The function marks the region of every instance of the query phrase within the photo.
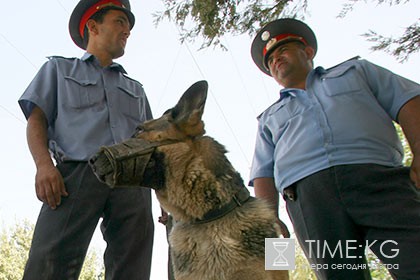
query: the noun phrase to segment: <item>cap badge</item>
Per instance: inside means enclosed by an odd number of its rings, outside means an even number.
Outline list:
[[[270,33],[269,31],[265,31],[261,34],[261,38],[263,41],[267,41],[270,37]]]
[[[272,39],[268,41],[265,48],[267,51],[272,47],[275,45],[278,40],[276,38],[272,38]]]

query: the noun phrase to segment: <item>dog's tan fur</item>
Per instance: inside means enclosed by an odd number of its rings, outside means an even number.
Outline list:
[[[262,200],[252,199],[220,218],[209,222],[195,223],[209,211],[230,202],[237,191],[245,187],[239,174],[231,165],[225,155],[226,149],[210,137],[204,135],[204,124],[201,118],[203,113],[207,90],[207,82],[199,82],[191,87],[183,96],[175,107],[169,110],[160,118],[146,122],[140,127],[136,137],[153,142],[170,140],[174,143],[158,146],[152,156],[152,166],[145,170],[143,185],[155,189],[157,197],[163,208],[172,215],[176,222],[169,238],[176,280],[255,280],[270,279],[275,280],[288,279],[288,271],[265,271],[264,246],[265,238],[280,237],[280,230],[272,209]]]

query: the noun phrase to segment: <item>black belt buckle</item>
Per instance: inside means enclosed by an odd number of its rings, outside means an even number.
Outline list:
[[[296,189],[296,185],[292,185],[292,186],[285,188],[283,192],[283,196],[285,200],[296,201],[297,197]]]

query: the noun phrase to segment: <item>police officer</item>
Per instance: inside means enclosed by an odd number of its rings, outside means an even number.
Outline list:
[[[142,85],[127,76],[123,67],[112,61],[124,54],[126,44],[135,20],[128,0],[81,0],[72,13],[69,24],[70,35],[75,44],[87,52],[80,58],[52,57],[44,64],[18,101],[28,121],[27,128],[28,145],[36,166],[35,188],[37,196],[43,203],[37,222],[23,279],[78,279],[87,250],[98,221],[102,218],[101,230],[107,245],[104,256],[106,279],[149,279],[154,231],[151,208],[151,191],[145,188],[121,189],[111,189],[98,181],[86,161],[102,146],[112,145],[130,137],[139,123],[152,118],[150,107]]]
[[[277,214],[279,193],[283,195],[298,240],[313,267],[322,268],[315,271],[319,279],[371,279],[365,255],[365,248],[369,247],[390,269],[391,274],[398,279],[420,279],[420,136],[420,85],[367,61],[355,58],[328,69],[313,66],[313,60],[317,52],[317,38],[309,26],[297,19],[280,19],[267,24],[256,36],[252,43],[251,52],[253,60],[262,72],[271,76],[281,87],[279,99],[258,117],[258,130],[250,178],[256,195],[270,200]],[[401,166],[404,152],[392,121],[399,122],[405,132],[414,156],[411,168]]]

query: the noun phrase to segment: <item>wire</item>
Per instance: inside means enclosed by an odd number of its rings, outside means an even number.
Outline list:
[[[250,165],[250,161],[248,160],[240,142],[236,136],[233,129],[228,120],[214,94],[212,90],[210,88],[209,92],[211,93],[210,95],[221,113],[223,119],[231,132],[231,133],[234,138],[235,142],[236,142],[243,157],[247,163],[249,165]],[[203,78],[204,80],[206,76],[195,58],[188,44],[184,41],[186,47],[195,65]],[[177,30],[180,35],[180,31],[176,25],[175,26]]]
[[[22,119],[17,116],[11,111],[2,105],[0,103],[0,108],[4,110],[6,113],[10,115],[21,123],[24,124],[26,124],[26,122],[22,120]]]
[[[58,3],[63,9],[67,14],[69,14],[68,10],[67,10],[60,0],[56,0]]]
[[[33,63],[32,62],[29,58],[24,55],[16,46],[12,44],[12,42],[7,39],[3,34],[0,34],[1,38],[2,36],[4,40],[14,49],[30,64],[36,69],[37,69],[37,66]]]
[[[0,34],[0,35],[7,44],[8,44],[18,53],[31,65],[36,69],[37,67],[34,63],[17,48],[7,37],[2,34]],[[13,113],[13,112],[4,106],[0,104],[0,108],[2,109],[8,114],[18,121],[23,124],[26,124],[26,122],[24,121]]]
[[[235,67],[235,69],[243,87],[244,91],[246,94],[249,104],[253,111],[254,115],[257,115],[257,113],[250,96],[246,86],[245,87],[245,82],[237,64],[235,58],[232,51],[228,51]],[[224,38],[224,40],[228,50],[230,49],[230,46],[228,41],[227,38]]]
[[[163,93],[160,97],[158,101],[157,107],[159,108],[164,97],[169,84],[170,79],[172,76],[175,70],[175,67],[181,52],[182,46],[181,44],[176,55],[176,56],[170,73],[168,77],[165,85],[163,89]]]

